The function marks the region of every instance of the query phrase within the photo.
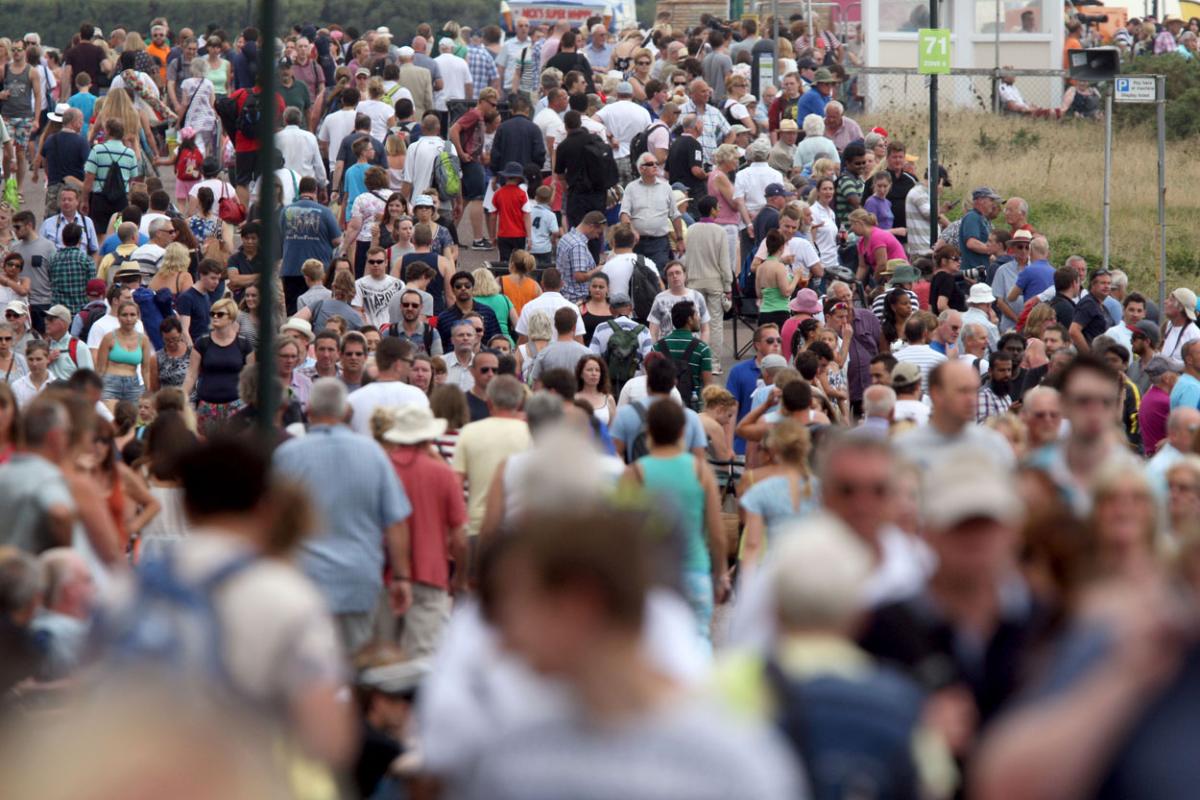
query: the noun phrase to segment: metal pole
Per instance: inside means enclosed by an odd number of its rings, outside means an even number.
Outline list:
[[[931,246],[936,243],[939,232],[939,196],[938,141],[938,74],[930,74],[929,79],[929,153],[928,176],[931,222]],[[933,0],[930,5],[930,26],[933,30],[939,27],[939,12],[940,0]]]
[[[276,59],[275,37],[278,0],[260,0],[259,28],[261,44],[258,75],[261,92],[258,103],[261,115],[258,136],[257,167],[260,178],[259,206],[260,244],[258,255],[259,283],[259,331],[257,361],[259,369],[258,406],[258,427],[264,438],[272,436],[280,397],[275,358],[276,334],[276,246],[277,232],[275,198],[275,181]]]
[[[1166,217],[1166,183],[1165,112],[1166,100],[1164,75],[1157,75],[1156,82],[1157,148],[1158,152],[1158,209],[1159,243],[1158,299],[1159,309],[1164,308],[1167,294]]]
[[[777,86],[781,85],[781,80],[779,64],[780,52],[778,45],[779,35],[779,13],[778,0],[771,0],[772,24],[773,62],[772,78]]]
[[[1103,212],[1102,259],[1102,267],[1107,269],[1109,265],[1110,253],[1110,219],[1111,197],[1112,145],[1113,87],[1109,84],[1105,85],[1105,128],[1104,161]]]
[[[993,112],[998,115],[1000,112],[1000,105],[998,92],[1000,69],[1000,43],[1001,21],[1001,4],[1000,0],[996,0],[995,5],[994,57],[994,72],[992,78],[992,86]]]

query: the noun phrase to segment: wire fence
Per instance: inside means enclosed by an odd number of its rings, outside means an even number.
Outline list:
[[[1056,109],[1062,101],[1065,72],[1058,70],[1009,69],[998,71],[991,69],[953,69],[950,74],[939,76],[938,97],[940,106],[946,109],[955,108],[989,112],[996,108],[996,94],[1001,84],[1000,72],[1014,76],[1013,88],[1028,107]],[[848,106],[858,111],[876,112],[927,106],[929,99],[929,77],[909,68],[860,67],[849,70],[851,76],[847,90],[842,93],[848,100]]]

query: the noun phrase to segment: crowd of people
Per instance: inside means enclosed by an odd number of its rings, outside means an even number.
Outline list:
[[[1157,798],[1187,793],[1200,578],[1200,340],[1196,292],[1179,285],[1160,308],[1120,270],[1099,268],[1044,235],[1026,199],[977,185],[963,192],[964,215],[930,204],[930,176],[901,140],[869,122],[847,72],[850,45],[795,18],[779,26],[777,83],[750,71],[761,33],[754,19],[614,30],[603,20],[539,25],[516,14],[508,30],[422,23],[405,45],[388,31],[300,25],[279,37],[149,24],[149,35],[85,23],[65,49],[0,38],[0,128],[7,185],[0,226],[0,731],[12,732],[0,759],[17,797],[178,792],[203,797]],[[260,158],[261,77],[265,62],[279,70],[272,158]],[[938,196],[955,189],[942,168]]]

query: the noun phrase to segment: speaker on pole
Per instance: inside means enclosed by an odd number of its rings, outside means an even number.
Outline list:
[[[1098,82],[1111,80],[1120,72],[1119,53],[1116,48],[1102,47],[1104,48],[1073,49],[1068,51],[1069,77],[1072,79]]]

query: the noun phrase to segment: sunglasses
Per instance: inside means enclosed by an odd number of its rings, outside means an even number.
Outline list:
[[[452,285],[452,290],[467,289],[471,289],[473,285],[466,283],[461,282]]]
[[[10,342],[14,340],[14,336],[10,336],[4,337],[5,336],[0,336],[0,342]]]
[[[12,311],[5,311],[5,317],[11,319],[21,318],[23,315],[17,313]]]
[[[783,341],[781,337],[767,337],[761,340],[767,344],[777,344]]]
[[[366,263],[371,264],[386,264],[386,260],[380,259],[368,259]]]
[[[214,319],[221,318],[225,318],[230,315],[226,312],[213,312],[210,317]]]
[[[650,65],[652,61],[646,60],[640,60],[634,63],[636,63],[636,65]]]
[[[886,482],[862,483],[857,483],[850,481],[832,482],[830,488],[837,494],[845,498],[868,494],[879,499],[887,497],[890,492],[890,487]]]
[[[402,308],[418,309],[421,307],[421,303],[401,303]]]
[[[478,370],[481,374],[493,374],[498,372],[498,367],[479,367]]]

